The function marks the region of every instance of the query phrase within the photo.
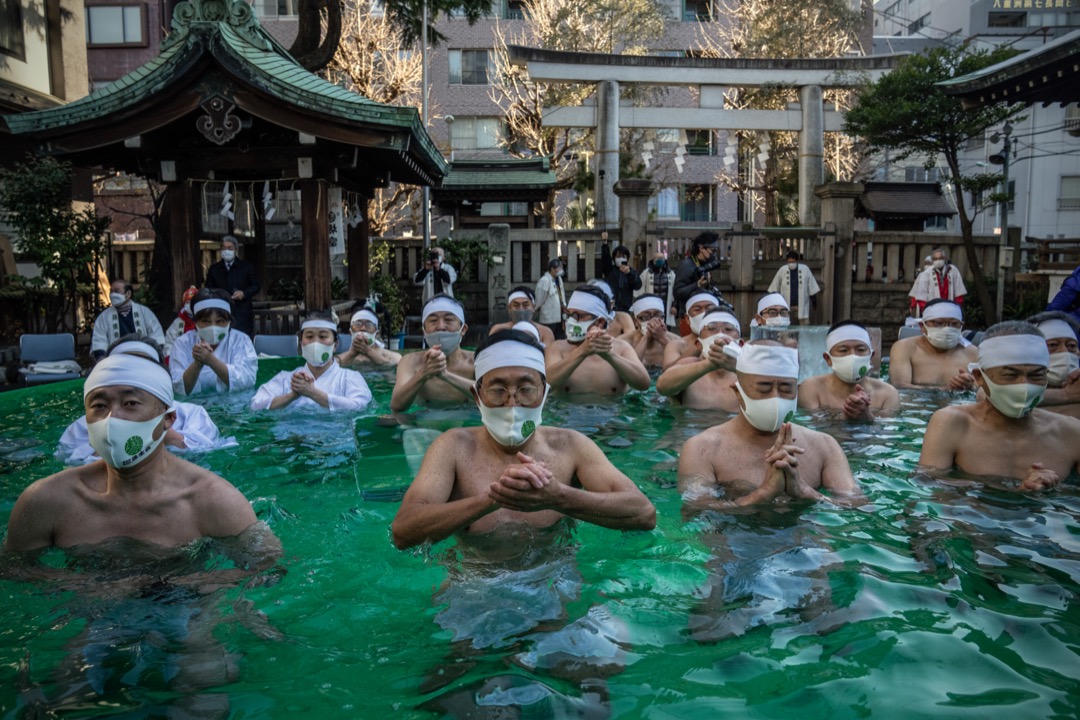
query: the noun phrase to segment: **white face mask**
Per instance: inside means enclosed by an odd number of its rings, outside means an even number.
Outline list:
[[[561,278],[565,276],[565,272],[563,269],[559,269],[556,273],[557,277]]]
[[[949,327],[943,328],[926,328],[926,333],[927,339],[931,345],[938,349],[947,350],[952,348],[958,345],[962,337],[962,330],[957,328]]]
[[[711,348],[721,337],[728,337],[723,333],[721,332],[700,340],[702,348],[701,355],[702,359],[708,359]],[[737,343],[737,341],[732,340],[731,343]]]
[[[1048,367],[1047,379],[1050,386],[1059,387],[1063,385],[1068,375],[1080,368],[1080,355],[1065,351],[1051,354]]]
[[[617,258],[615,258],[614,264],[617,266],[622,266],[626,265],[629,261],[625,258],[621,257]]]
[[[797,408],[797,398],[788,399],[780,397],[779,395],[763,399],[752,399],[747,396],[740,385],[736,382],[735,386],[742,397],[745,405],[742,412],[747,421],[754,427],[763,432],[775,432],[779,430],[783,423],[792,421]]]
[[[692,332],[696,336],[700,335],[703,327],[706,316],[715,310],[717,308],[713,307],[706,310],[697,315],[688,318],[688,323]]]
[[[765,318],[765,325],[771,327],[786,327],[790,326],[790,317],[779,317]]]
[[[210,326],[200,327],[196,330],[203,341],[215,346],[222,342],[228,334],[230,329],[230,325],[223,326],[209,325]]]
[[[236,254],[234,250],[222,250],[221,255],[222,259],[227,263],[233,262]]]
[[[788,270],[795,270],[797,267],[797,262],[791,261],[787,262],[787,264]]]
[[[353,333],[353,338],[362,337],[371,345],[377,347],[383,347],[383,344],[377,335],[377,334],[364,331]]]
[[[124,420],[110,416],[102,420],[88,424],[89,443],[94,450],[109,466],[119,469],[131,468],[146,459],[164,439],[165,431],[155,440],[152,434],[164,418],[163,414],[153,419],[141,422]]]
[[[841,380],[846,383],[854,383],[865,377],[869,370],[871,363],[872,353],[864,356],[853,354],[838,357],[830,354],[832,372]]]
[[[583,323],[568,317],[565,322],[565,329],[567,341],[574,344],[578,344],[584,341],[587,333],[590,328],[598,319],[594,319]]]
[[[482,422],[491,436],[500,446],[511,448],[523,445],[542,424],[542,412],[550,386],[546,386],[543,400],[537,407],[531,408],[519,406],[489,407],[480,402],[479,406]]]
[[[441,347],[443,354],[447,356],[459,348],[461,340],[461,332],[441,331],[431,333],[425,333],[425,342],[429,348],[433,347],[437,345]]]
[[[312,342],[302,346],[301,353],[305,360],[311,365],[315,367],[320,367],[324,366],[332,360],[334,356],[335,345],[316,342]]]
[[[946,263],[945,259],[932,260],[932,265],[934,269],[939,270],[943,269]]]
[[[999,385],[992,382],[983,372],[982,377],[988,388],[987,396],[991,404],[1005,416],[1013,418],[1021,418],[1027,415],[1039,404],[1046,390],[1046,386],[1023,383]]]
[[[122,293],[118,293],[112,292],[110,295],[110,302],[113,307],[116,307],[124,304],[127,300],[126,294]]]

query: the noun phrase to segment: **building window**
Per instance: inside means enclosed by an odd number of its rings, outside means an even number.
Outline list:
[[[648,207],[650,214],[659,219],[676,219],[680,217],[679,206],[679,196],[678,189],[674,187],[666,187],[660,189],[656,195],[649,198]]]
[[[522,0],[504,0],[504,7],[503,18],[510,20],[519,20],[524,19],[525,2]]]
[[[929,12],[908,25],[908,33],[913,34],[929,24],[930,16]]]
[[[474,85],[487,85],[494,72],[489,51],[485,49],[471,50],[448,50],[449,84]]]
[[[941,182],[945,179],[941,168],[934,167],[929,169],[919,166],[914,167],[905,167],[905,182]]]
[[[1009,212],[1014,212],[1016,208],[1016,180],[1010,180],[1007,185],[1007,198],[1008,196],[1007,206]]]
[[[684,0],[684,5],[683,20],[687,22],[695,22],[708,21],[712,20],[711,0]]]
[[[0,54],[7,55],[25,62],[25,40],[22,21],[20,0],[0,0]]]
[[[1058,204],[1058,210],[1080,210],[1080,176],[1062,176]]]
[[[714,137],[712,130],[686,130],[687,141],[686,150],[689,155],[696,155],[711,156],[716,155]]]
[[[87,44],[91,46],[147,46],[146,38],[144,10],[143,5],[92,5],[86,7],[86,32]]]
[[[710,222],[715,221],[713,196],[715,187],[711,185],[688,185],[682,185],[682,195],[680,203],[680,215],[682,221]]]
[[[965,145],[965,149],[969,151],[974,151],[983,149],[985,145],[985,133],[979,133],[968,138]]]
[[[500,118],[490,117],[457,117],[451,128],[451,146],[454,151],[487,150],[501,147],[506,133],[505,125]]]
[[[927,218],[924,223],[924,231],[931,232],[947,232],[949,229],[949,216],[939,215]]]

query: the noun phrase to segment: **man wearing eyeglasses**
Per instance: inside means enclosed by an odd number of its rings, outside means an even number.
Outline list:
[[[408,489],[392,525],[394,545],[404,550],[427,541],[437,542],[457,533],[473,536],[492,532],[503,524],[522,524],[539,528],[551,526],[566,516],[614,529],[649,530],[655,526],[655,508],[630,479],[612,465],[601,450],[589,439],[575,430],[542,426],[542,411],[547,395],[544,350],[532,335],[516,330],[503,330],[485,339],[475,354],[476,381],[472,389],[484,426],[457,428],[445,432],[429,447],[417,476]]]
[[[894,387],[901,388],[917,387],[947,389],[955,392],[974,389],[974,379],[968,369],[969,364],[976,362],[978,357],[977,349],[962,336],[963,323],[961,307],[950,300],[938,299],[926,303],[921,322],[922,335],[914,337],[902,339],[893,344],[890,352],[889,381]]]
[[[728,345],[739,346],[741,327],[736,317],[724,307],[713,310],[703,316],[698,335],[684,338],[684,342],[693,341],[697,349],[697,355],[680,359],[657,379],[656,387],[658,392],[685,406],[700,409],[716,409],[731,413],[738,413],[740,408],[735,388],[736,376],[734,371],[737,355],[724,351]]]

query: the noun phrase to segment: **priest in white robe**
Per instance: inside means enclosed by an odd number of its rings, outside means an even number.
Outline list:
[[[192,302],[197,330],[190,331],[179,337],[173,345],[170,360],[170,370],[176,394],[182,396],[208,392],[233,392],[253,387],[258,367],[258,359],[251,340],[246,334],[231,328],[232,317],[230,300],[222,291],[202,289]]]
[[[117,279],[111,283],[110,300],[111,306],[100,313],[95,320],[91,342],[91,354],[96,362],[106,356],[106,349],[121,337],[133,334],[148,337],[161,346],[166,341],[162,328],[157,318],[149,308],[133,301],[133,286],[125,280]]]
[[[783,296],[792,312],[798,319],[800,325],[809,325],[812,306],[817,303],[813,298],[820,292],[820,288],[815,279],[810,268],[803,263],[799,262],[799,254],[795,251],[788,251],[786,259],[786,264],[777,271],[768,289],[770,293],[778,293]]]

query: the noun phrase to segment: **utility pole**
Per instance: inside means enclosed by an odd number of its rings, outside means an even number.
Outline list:
[[[1001,322],[1003,318],[1003,303],[1005,287],[1006,249],[1010,247],[1009,242],[1008,204],[1010,199],[1009,192],[1009,164],[1011,148],[1011,136],[1013,129],[1012,125],[1006,122],[1003,128],[1003,144],[1002,153],[990,156],[989,162],[1002,165],[1003,184],[1000,211],[1001,219],[997,276],[996,321]],[[996,144],[1002,137],[995,133],[990,140]]]

